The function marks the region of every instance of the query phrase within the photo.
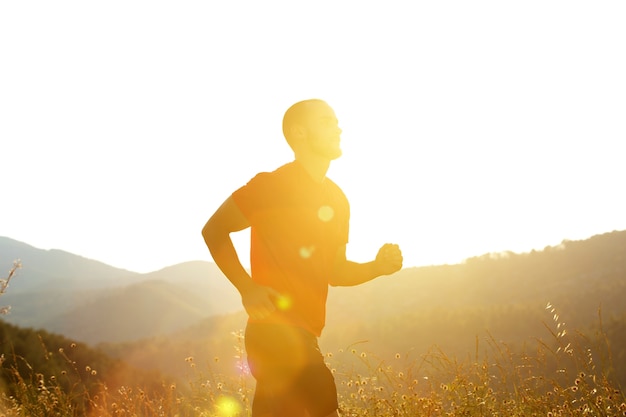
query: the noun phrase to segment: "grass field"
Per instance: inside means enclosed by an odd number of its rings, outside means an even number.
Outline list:
[[[387,417],[450,416],[549,416],[626,416],[626,401],[622,390],[614,381],[610,345],[601,331],[591,337],[565,327],[554,306],[547,304],[546,311],[551,320],[545,324],[551,338],[546,341],[537,339],[526,346],[513,348],[489,335],[476,338],[476,349],[462,358],[451,357],[435,346],[425,353],[397,352],[393,358],[381,359],[375,353],[360,349],[364,345],[357,342],[345,349],[326,353],[326,361],[336,380],[342,417],[371,416]],[[215,357],[212,363],[198,363],[191,357],[170,359],[186,362],[189,370],[188,377],[182,382],[161,382],[158,389],[127,385],[102,378],[97,368],[89,365],[77,365],[82,347],[73,343],[54,352],[46,350],[45,341],[41,341],[42,354],[47,360],[64,365],[35,370],[22,356],[0,357],[0,369],[4,374],[0,400],[0,416],[48,417],[53,416],[107,417],[111,416],[218,417],[249,416],[255,383],[246,366],[242,332],[233,332],[236,367],[227,375],[213,371],[221,358]],[[0,283],[0,295],[4,293],[14,272],[20,266],[17,262],[6,280]]]
[[[374,353],[360,350],[358,343],[349,348],[326,354],[327,362],[336,379],[342,416],[613,416],[626,416],[626,401],[620,388],[611,383],[610,352],[601,337],[589,338],[581,334],[571,335],[559,324],[555,313],[553,340],[546,342],[539,340],[524,351],[514,352],[505,344],[488,337],[476,342],[476,350],[463,358],[451,358],[435,347],[416,357],[399,352],[392,360],[380,360]],[[233,353],[239,360],[239,368],[229,375],[214,374],[211,364],[197,364],[192,357],[182,358],[189,365],[189,378],[183,383],[164,383],[159,392],[147,392],[140,387],[109,386],[107,382],[98,380],[98,369],[75,369],[72,360],[76,346],[53,353],[64,357],[68,368],[56,376],[10,368],[14,381],[10,395],[4,390],[0,407],[0,416],[207,416],[224,417],[249,416],[254,383],[245,366],[242,333],[234,333],[235,345]],[[63,383],[64,379],[74,381],[69,386]],[[95,384],[97,390],[86,389]],[[77,379],[71,376],[84,375]]]

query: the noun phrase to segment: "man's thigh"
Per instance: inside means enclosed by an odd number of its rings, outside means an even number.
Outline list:
[[[250,369],[255,377],[257,384],[253,406],[253,415],[262,415],[269,412],[278,415],[300,416],[306,408],[311,417],[327,416],[337,409],[337,396],[334,378],[325,363],[314,336],[301,329],[288,326],[264,324],[249,324],[246,330],[246,347]]]

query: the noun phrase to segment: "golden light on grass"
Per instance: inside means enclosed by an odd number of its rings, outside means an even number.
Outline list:
[[[508,351],[508,346],[495,341],[484,357],[470,358],[469,362],[459,362],[438,349],[420,354],[418,361],[410,353],[390,352],[388,357],[378,357],[375,352],[360,350],[351,347],[325,353],[327,364],[336,379],[342,416],[411,417],[424,415],[481,417],[486,415],[517,416],[626,415],[626,402],[622,393],[604,373],[604,366],[596,365],[592,355],[605,355],[605,348],[600,345],[589,346],[590,339],[574,330],[565,339],[555,331],[558,323],[553,320],[554,312],[548,312],[553,341],[560,345],[558,350],[552,350],[550,344],[540,340],[536,356]],[[26,366],[27,374],[21,375],[18,367],[2,367],[22,382],[11,401],[0,401],[0,415],[19,415],[27,406],[32,417],[55,415],[83,415],[107,417],[137,414],[139,407],[156,412],[142,415],[192,415],[202,417],[233,417],[250,415],[253,389],[245,360],[243,347],[244,333],[240,330],[231,333],[236,337],[236,372],[213,373],[207,378],[205,371],[194,370],[193,377],[184,385],[190,389],[178,389],[176,384],[185,381],[165,382],[155,390],[147,391],[124,384],[120,386],[112,381],[124,382],[124,375],[111,375],[105,380],[88,364],[77,362],[60,347],[55,347],[69,368],[60,370],[57,375],[34,371],[30,365]],[[61,383],[73,376],[77,377],[76,383],[65,390]],[[180,357],[188,364],[202,363],[197,357]],[[79,370],[85,370],[90,380],[82,382]],[[99,382],[92,392],[84,382]],[[283,297],[279,302],[290,305],[288,297]],[[77,405],[85,412],[76,414]],[[387,362],[395,357],[394,366]]]

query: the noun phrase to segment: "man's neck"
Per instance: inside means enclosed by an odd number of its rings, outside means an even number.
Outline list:
[[[296,160],[305,170],[309,175],[315,182],[319,183],[323,182],[325,178],[330,165],[330,161],[326,158],[321,158],[314,155],[296,155]]]

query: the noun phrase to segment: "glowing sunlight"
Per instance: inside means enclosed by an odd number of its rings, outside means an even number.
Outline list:
[[[42,248],[57,248],[133,271],[148,272],[191,259],[210,259],[196,232],[214,207],[257,172],[270,170],[293,158],[283,139],[280,123],[285,108],[297,100],[318,96],[333,105],[341,130],[342,156],[331,165],[329,175],[347,194],[352,208],[349,253],[362,261],[372,256],[380,239],[400,242],[404,249],[406,266],[453,263],[484,253],[509,250],[523,252],[626,227],[626,200],[617,193],[626,174],[619,147],[626,135],[623,121],[626,65],[622,48],[624,3],[597,5],[531,1],[517,5],[493,2],[411,5],[397,2],[383,7],[332,2],[332,14],[323,7],[309,9],[296,19],[284,19],[268,5],[249,3],[244,14],[233,3],[187,5],[111,2],[104,6],[57,6],[39,1],[36,15],[18,1],[0,5],[0,32],[6,40],[1,50],[8,63],[0,71],[7,83],[0,98],[0,137],[6,183],[16,186],[15,204],[5,204],[0,219],[0,234]],[[289,5],[283,12],[297,14],[300,6]],[[320,218],[332,217],[332,209],[322,208]]]

